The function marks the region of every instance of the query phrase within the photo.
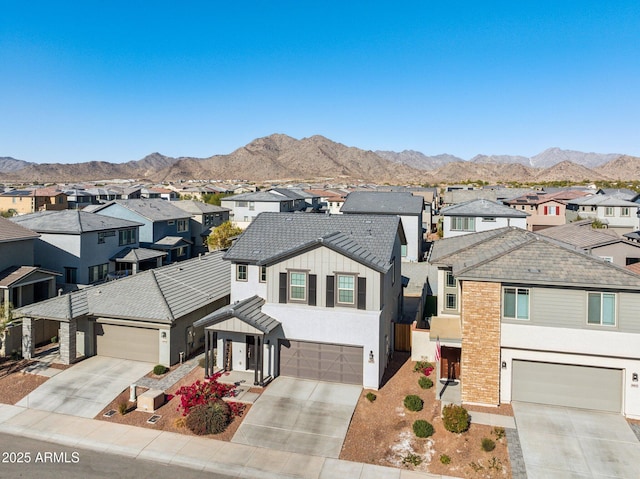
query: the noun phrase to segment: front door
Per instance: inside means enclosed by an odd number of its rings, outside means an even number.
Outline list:
[[[246,338],[246,370],[253,370],[256,368],[255,347],[255,337],[247,335]]]
[[[440,375],[441,379],[452,380],[460,379],[460,366],[461,348],[456,348],[443,346],[441,349],[441,362]]]

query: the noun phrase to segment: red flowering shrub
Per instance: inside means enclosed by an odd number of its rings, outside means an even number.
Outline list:
[[[425,376],[429,376],[434,369],[432,366],[425,367],[422,371]]]
[[[203,381],[198,380],[193,384],[179,388],[174,394],[180,395],[180,404],[177,409],[182,411],[182,415],[187,416],[194,407],[200,405],[208,405],[220,401],[226,397],[231,397],[235,396],[235,385],[230,385],[219,383],[218,378],[223,374],[220,372],[215,374],[210,378]],[[229,406],[234,416],[239,415],[243,408],[242,404],[230,402]]]

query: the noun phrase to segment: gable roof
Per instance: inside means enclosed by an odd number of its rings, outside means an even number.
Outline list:
[[[266,202],[281,202],[290,201],[293,199],[304,199],[304,197],[296,195],[293,192],[287,195],[271,190],[267,191],[251,192],[225,197],[220,200],[225,202],[230,201],[243,201]]]
[[[79,234],[90,232],[100,231],[141,226],[143,224],[137,222],[101,215],[97,215],[81,210],[64,210],[60,211],[46,211],[17,216],[10,219],[14,222],[29,228],[40,233]]]
[[[234,304],[225,306],[199,320],[194,323],[194,327],[202,326],[215,328],[215,325],[229,319],[236,318],[263,334],[267,334],[277,328],[281,323],[272,317],[262,312],[262,307],[265,303],[264,299],[256,295]],[[229,325],[225,325],[223,330],[230,331]]]
[[[500,203],[484,199],[478,199],[452,205],[441,209],[441,216],[454,216],[477,217],[497,217],[520,218],[526,218],[530,214],[523,211],[515,209]]]
[[[222,252],[214,252],[193,259],[146,271],[117,280],[89,287],[61,296],[19,308],[14,311],[16,315],[57,320],[66,320],[86,315],[147,321],[168,324],[185,315],[230,294],[230,264],[222,260]]]
[[[0,243],[35,239],[39,237],[39,234],[27,228],[9,220],[3,217],[0,217]]]
[[[141,198],[139,199],[123,199],[111,201],[100,207],[93,210],[93,212],[103,215],[110,216],[109,208],[115,204],[130,210],[139,215],[151,221],[165,221],[175,219],[181,219],[188,218],[192,215],[175,206],[169,201],[157,198],[153,199]]]
[[[588,206],[588,205],[595,206],[620,206],[633,207],[638,208],[640,205],[634,202],[608,195],[599,194],[580,198],[573,199],[567,202],[572,204]]]
[[[259,214],[224,256],[228,261],[249,263],[259,265],[272,264],[301,251],[323,245],[335,250],[356,261],[382,272],[388,271],[391,265],[395,240],[399,230],[404,235],[399,218],[395,216],[377,215],[334,215],[295,213],[275,213],[268,212]]]
[[[215,205],[208,204],[200,201],[190,200],[181,200],[170,203],[173,205],[193,215],[227,212],[231,209]]]
[[[424,200],[423,196],[415,196],[408,192],[381,192],[355,191],[348,194],[340,210],[343,213],[354,213],[394,215],[421,215],[423,210]]]
[[[511,227],[493,231],[500,232],[491,237],[485,236],[482,240],[467,244],[466,248],[455,250],[451,248],[446,256],[440,254],[437,264],[441,266],[451,266],[453,274],[459,279],[513,283],[564,286],[610,288],[636,290],[640,290],[640,276],[569,245],[522,229]],[[449,241],[446,239],[437,241],[434,248],[437,243]]]
[[[610,229],[597,229],[592,227],[593,219],[588,219],[552,227],[546,228],[537,232],[537,233],[546,237],[555,239],[585,249],[620,242],[628,243],[633,245],[633,243],[620,238],[614,230]]]
[[[61,276],[60,273],[48,270],[33,266],[12,266],[0,272],[0,288],[9,288],[18,283],[37,273],[41,273],[47,276]]]

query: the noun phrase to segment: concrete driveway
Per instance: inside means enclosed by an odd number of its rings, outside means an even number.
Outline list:
[[[513,407],[528,479],[549,478],[640,478],[640,443],[625,419],[619,414],[598,412],[571,408],[514,402]]]
[[[231,441],[242,444],[291,452],[334,458],[338,458],[356,405],[362,390],[360,386],[282,377],[277,377],[265,390],[252,406]]]
[[[152,370],[154,364],[99,356],[93,356],[80,362],[52,377],[20,401],[17,405],[30,408],[61,413],[80,417],[93,418],[118,395],[131,384]]]

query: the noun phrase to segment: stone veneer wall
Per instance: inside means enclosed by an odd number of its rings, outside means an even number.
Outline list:
[[[497,406],[499,402],[500,380],[500,329],[501,307],[501,283],[465,281],[462,284],[461,316],[462,322],[461,395],[462,402]]]

